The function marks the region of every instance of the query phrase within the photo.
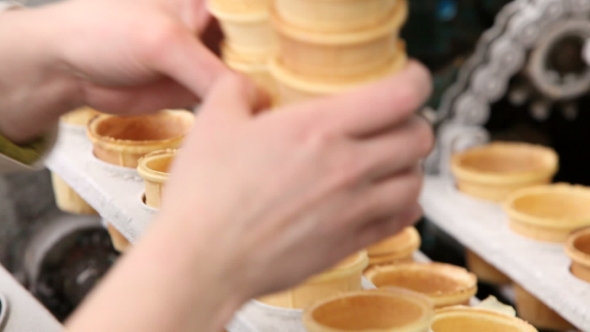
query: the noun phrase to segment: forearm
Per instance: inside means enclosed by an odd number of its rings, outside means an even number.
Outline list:
[[[68,332],[128,332],[132,331],[153,332],[194,332],[220,332],[234,313],[246,299],[240,296],[242,291],[236,289],[234,282],[228,280],[236,276],[226,274],[219,267],[224,265],[212,254],[208,244],[198,239],[198,235],[186,229],[182,229],[169,220],[159,219],[136,247],[128,253],[75,315],[67,325]]]
[[[41,8],[8,11],[0,14],[0,78],[0,134],[16,142],[26,142],[43,134],[55,123],[61,114],[76,107],[81,99],[76,80],[60,62],[59,53],[59,34],[48,19],[51,9]]]

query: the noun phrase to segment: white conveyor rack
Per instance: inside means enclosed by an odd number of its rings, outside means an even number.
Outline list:
[[[135,242],[150,223],[156,211],[146,206],[142,200],[144,186],[143,182],[134,169],[128,169],[107,164],[96,159],[92,153],[92,145],[86,136],[84,129],[63,124],[60,127],[60,133],[56,146],[45,162],[47,167],[62,178],[72,187],[92,206],[98,211],[102,218],[106,220],[118,229],[130,242]],[[269,330],[264,327],[265,322],[260,322],[261,312],[256,313],[257,304],[252,302],[245,305],[228,327],[229,332],[265,332]],[[291,312],[286,314],[278,312],[279,317],[291,323],[292,331],[302,331],[302,326],[295,324],[300,314]],[[428,261],[427,257],[418,252],[414,258],[418,261]],[[365,287],[371,287],[370,283],[364,280]],[[284,325],[279,329],[284,332],[288,332]],[[477,303],[477,299],[473,299],[472,303]]]
[[[563,245],[537,241],[520,236],[509,229],[507,217],[499,205],[469,197],[459,192],[450,177],[428,176],[421,198],[421,203],[428,218],[443,230],[498,269],[582,331],[590,331],[590,284],[574,277],[569,271],[570,261],[564,250]]]

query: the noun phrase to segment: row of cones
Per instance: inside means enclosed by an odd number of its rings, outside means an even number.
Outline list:
[[[282,0],[269,1],[249,0],[242,1],[228,0],[213,0],[209,2],[209,10],[220,22],[225,38],[221,46],[223,58],[229,67],[250,77],[271,96],[276,106],[291,103],[315,97],[339,92],[355,86],[385,77],[401,69],[406,63],[405,45],[397,36],[406,19],[408,11],[407,0],[365,1],[304,1]]]
[[[123,117],[103,114],[95,110],[85,107],[68,113],[60,119],[61,125],[86,136],[93,142],[93,154],[96,159],[107,164],[119,166],[128,169],[137,169],[138,174],[144,179],[145,187],[144,202],[147,206],[157,209],[160,205],[162,188],[168,176],[168,168],[179,146],[191,127],[194,120],[194,113],[182,110],[165,110],[152,115],[132,116]],[[74,214],[83,214],[98,215],[95,209],[86,202],[79,194],[57,175],[53,173],[52,177],[57,206],[63,211]],[[107,227],[115,249],[121,252],[127,251],[131,244],[112,224],[108,223]]]
[[[566,252],[572,261],[571,272],[575,276],[590,283],[590,227],[590,209],[590,188],[563,183],[550,184],[559,167],[559,157],[553,149],[537,145],[522,143],[495,142],[453,154],[451,161],[451,169],[456,180],[457,188],[463,193],[483,200],[501,203],[508,217],[510,229],[519,234],[538,241],[564,243]],[[534,325],[542,328],[562,330],[573,326],[540,301],[518,284],[514,284],[519,314]],[[509,284],[513,282],[508,277],[473,252],[467,250],[467,260],[469,269],[478,275],[478,279],[494,284]]]

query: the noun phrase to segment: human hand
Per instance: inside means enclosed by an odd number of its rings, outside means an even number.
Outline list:
[[[218,76],[229,71],[199,40],[199,35],[204,34],[211,21],[203,0],[68,0],[50,5],[3,13],[0,22],[0,39],[3,45],[0,56],[0,133],[16,142],[25,142],[42,134],[64,113],[80,106],[89,106],[104,112],[119,114],[134,114],[156,111],[165,108],[192,107],[197,99],[205,95]]]
[[[66,69],[77,78],[83,91],[84,104],[105,112],[126,113],[149,112],[165,108],[186,107],[193,106],[198,97],[205,96],[217,76],[228,71],[214,54],[204,46],[199,37],[209,25],[211,18],[205,7],[205,0],[70,0],[57,5],[49,13],[58,24],[62,37],[59,55]]]
[[[422,181],[420,162],[429,152],[433,143],[433,136],[429,125],[414,114],[431,92],[431,83],[427,70],[412,62],[405,70],[393,77],[348,93],[290,106],[253,116],[260,101],[253,86],[234,75],[224,76],[212,89],[199,114],[195,126],[175,160],[165,191],[160,215],[155,223],[162,227],[179,229],[177,243],[184,243],[195,252],[205,250],[210,264],[206,264],[207,273],[213,273],[229,294],[243,294],[244,300],[290,287],[310,276],[328,268],[352,253],[395,233],[417,220],[422,213],[417,201]],[[185,249],[185,255],[191,255],[191,249]]]

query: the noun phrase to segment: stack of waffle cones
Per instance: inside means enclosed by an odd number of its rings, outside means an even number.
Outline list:
[[[315,0],[276,0],[271,11],[271,19],[278,38],[278,52],[270,59],[269,68],[277,86],[277,104],[286,104],[300,101],[310,98],[339,92],[358,85],[382,78],[401,69],[406,61],[405,45],[398,38],[399,32],[407,17],[408,8],[406,0],[374,1],[349,0],[345,1]]]
[[[268,92],[276,105],[292,103],[315,97],[339,92],[361,84],[380,79],[401,69],[406,62],[405,44],[398,38],[400,29],[405,22],[408,12],[407,0],[348,0],[344,1],[322,0],[275,0],[271,1],[251,0],[210,0],[209,10],[220,22],[226,38],[222,45],[223,58],[228,66],[249,76]]]
[[[267,92],[273,98],[275,89],[273,80],[269,73],[267,63],[276,48],[276,40],[275,33],[270,24],[270,0],[210,0],[209,5],[209,10],[219,21],[225,36],[225,40],[221,46],[223,60],[230,68],[251,78],[259,87]]]

